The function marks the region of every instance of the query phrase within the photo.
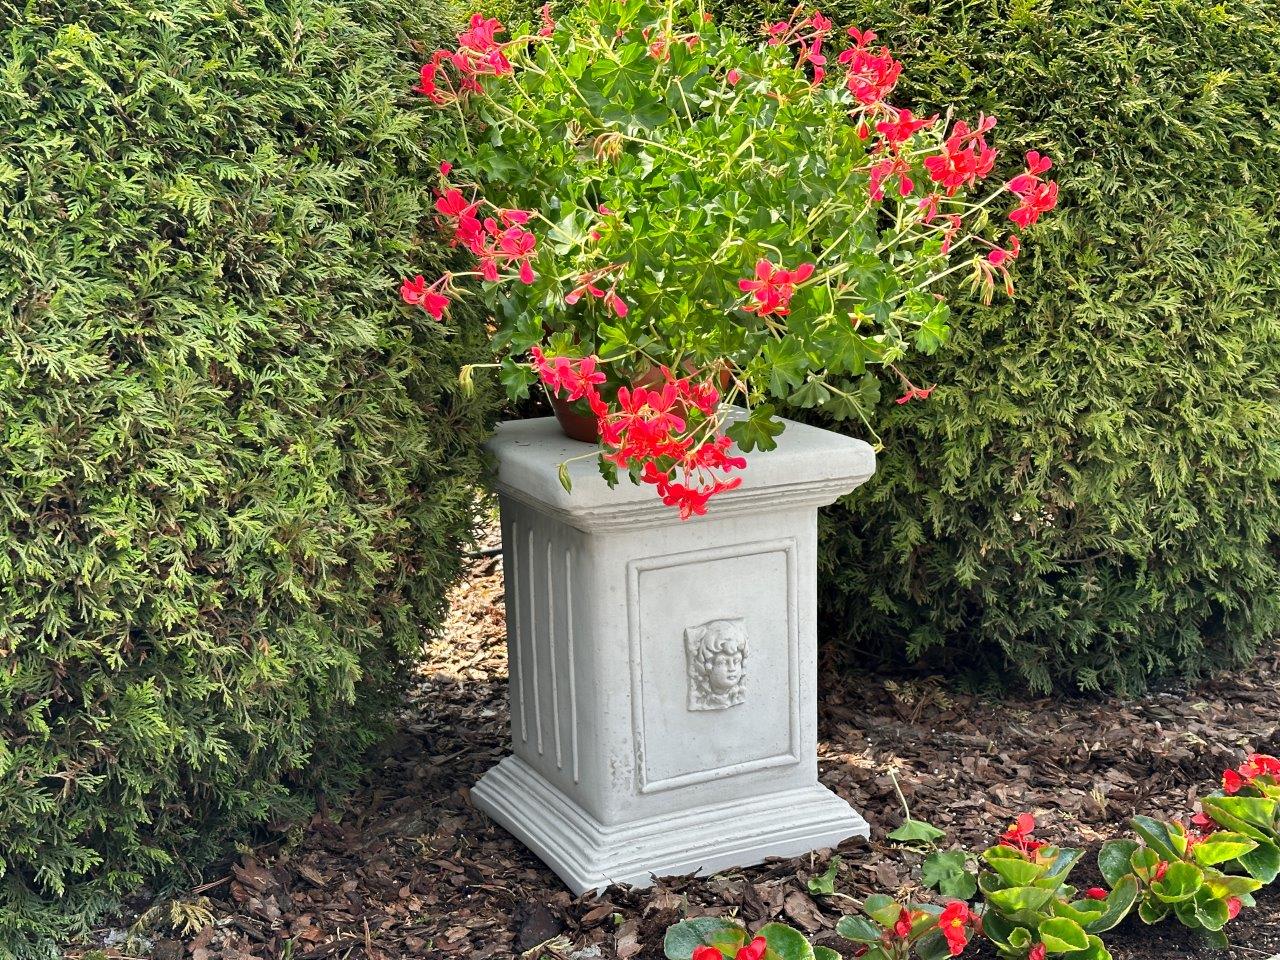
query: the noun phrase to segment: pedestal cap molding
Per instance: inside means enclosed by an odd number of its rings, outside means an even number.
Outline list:
[[[599,473],[592,446],[565,437],[553,417],[501,423],[485,447],[498,459],[497,491],[528,504],[584,531],[617,527],[635,528],[670,524],[675,516],[673,509],[662,504],[649,485],[634,485],[625,477],[612,490]],[[875,454],[867,442],[788,420],[775,450],[747,453],[748,467],[739,474],[744,482],[736,489],[715,496],[706,515],[688,522],[714,520],[769,509],[815,508],[830,503],[867,480],[875,472]],[[576,457],[584,458],[567,463],[573,491],[565,491],[558,478],[559,465]]]

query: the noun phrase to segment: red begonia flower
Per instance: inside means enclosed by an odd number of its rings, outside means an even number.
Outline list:
[[[1029,814],[1020,814],[1000,838],[1000,845],[1015,848],[1025,853],[1033,852],[1044,846],[1043,842],[1033,839],[1031,835],[1036,827],[1036,822],[1033,816]]]
[[[906,938],[910,935],[913,924],[911,912],[905,906],[901,910],[898,918],[893,927],[893,932],[900,938]]]
[[[944,908],[938,922],[940,931],[946,940],[951,956],[958,956],[963,952],[968,942],[968,924],[974,919],[966,903],[959,901],[953,901]]]

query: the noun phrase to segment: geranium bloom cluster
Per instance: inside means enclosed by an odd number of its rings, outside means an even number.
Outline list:
[[[801,8],[797,7],[790,20],[766,24],[764,31],[771,46],[786,45],[795,47],[797,52],[795,67],[802,70],[807,65],[812,68],[812,78],[815,85],[822,83],[825,78],[827,58],[822,52],[822,46],[834,29],[833,22],[817,11],[801,17]]]
[[[524,226],[530,219],[529,211],[496,208],[497,217],[489,216],[481,218],[477,214],[482,202],[475,200],[467,200],[458,188],[447,186],[438,195],[435,208],[453,231],[453,243],[469,250],[478,260],[482,277],[489,282],[497,282],[504,268],[515,267],[517,276],[522,283],[531,284],[535,278],[529,259],[535,251],[537,237]]]
[[[876,123],[875,130],[883,138],[876,152],[884,157],[872,165],[869,176],[871,198],[877,200],[884,199],[884,183],[888,178],[898,177],[898,195],[905,198],[915,190],[911,161],[904,153],[903,148],[915,134],[936,122],[937,115],[927,118],[916,118],[910,109],[899,110],[884,104],[883,108],[889,118]],[[920,208],[925,214],[926,223],[936,212],[939,199],[935,196],[922,201]]]
[[[486,18],[477,13],[471,16],[468,29],[458,36],[458,45],[454,50],[438,49],[421,69],[419,83],[414,89],[438,105],[452,103],[467,94],[482,92],[479,77],[487,75],[498,76],[510,75],[513,68],[505,53],[505,45],[496,39],[496,35],[504,30],[503,25],[495,18]]]
[[[530,260],[537,249],[537,236],[525,227],[532,215],[526,210],[494,208],[494,216],[479,216],[484,200],[465,197],[461,190],[447,184],[438,192],[434,208],[447,228],[452,231],[451,243],[466,249],[476,257],[480,277],[493,284],[512,277],[527,285],[532,284],[536,278]],[[446,274],[428,287],[421,275],[402,283],[401,296],[406,303],[420,306],[435,319],[440,320],[450,300],[447,292],[454,277]],[[445,163],[440,169],[446,177],[451,168]]]
[[[440,291],[447,281],[447,276],[443,276],[434,283],[428,286],[423,276],[419,274],[413,278],[402,283],[401,296],[405,303],[419,306],[436,320],[441,320],[445,309],[449,303],[449,297]]]
[[[1035,224],[1041,215],[1053,209],[1057,204],[1058,187],[1056,182],[1044,181],[1039,175],[1052,168],[1052,160],[1036,151],[1026,153],[1027,170],[1009,182],[1008,189],[1019,197],[1021,202],[1009,215],[1009,219],[1023,229]]]
[[[784,269],[764,259],[757,261],[754,278],[744,278],[739,281],[740,290],[751,295],[743,307],[745,311],[763,316],[773,314],[784,316],[789,313],[789,305],[798,285],[809,279],[815,269],[812,263],[802,264],[793,269]]]
[[[622,471],[635,473],[638,479],[653,486],[664,504],[678,509],[681,519],[705,514],[710,498],[740,485],[741,477],[728,477],[730,471],[746,469],[746,459],[731,453],[731,440],[716,429],[721,393],[711,382],[674,376],[668,368],[661,368],[662,384],[655,387],[636,385],[619,387],[615,403],[606,402],[599,389],[607,380],[598,367],[598,358],[549,357],[536,345],[531,351],[535,371],[551,394],[569,402],[584,400],[596,419],[603,460]]]
[[[846,86],[858,102],[868,106],[880,103],[890,94],[898,82],[902,69],[902,63],[894,59],[885,45],[873,50],[871,45],[878,37],[873,31],[863,31],[851,26],[847,31],[854,44],[840,53],[837,59],[839,63],[847,68]]]
[[[602,277],[617,269],[619,265],[608,266],[579,275],[579,285],[565,295],[565,304],[571,306],[581,300],[585,294],[602,300],[605,306],[620,318],[627,316],[630,308],[617,292],[617,286],[615,282],[608,287],[599,286]]]
[[[963,187],[973,187],[990,173],[994,167],[998,152],[987,144],[985,135],[996,126],[996,117],[980,116],[977,125],[971,128],[967,122],[962,120],[956,122],[944,143],[940,153],[926,157],[924,165],[932,180],[938,184],[948,196],[952,196]]]

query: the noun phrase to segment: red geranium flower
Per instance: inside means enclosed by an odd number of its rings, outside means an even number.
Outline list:
[[[771,314],[786,315],[789,311],[789,305],[797,284],[802,283],[810,277],[815,269],[812,263],[803,264],[791,270],[785,270],[765,259],[757,261],[754,279],[740,279],[739,284],[740,290],[751,295],[754,302],[744,307],[744,310],[763,316]]]
[[[1038,176],[1052,168],[1052,160],[1034,151],[1026,153],[1027,170],[1010,181],[1006,186],[1020,198],[1020,204],[1008,215],[1011,220],[1024,229],[1034,224],[1042,214],[1054,208],[1057,202],[1058,188],[1056,183],[1044,181]]]
[[[907,142],[916,132],[933,124],[938,118],[937,114],[927,118],[916,118],[910,109],[895,110],[895,119],[880,122],[876,124],[876,130],[885,137],[886,141],[891,145],[897,146]]]
[[[405,303],[421,306],[425,312],[437,320],[442,320],[444,311],[450,302],[448,297],[437,289],[446,283],[448,276],[444,276],[428,287],[422,275],[417,275],[413,279],[403,281],[401,288],[401,296]]]
[[[926,157],[924,164],[932,179],[941,185],[949,197],[964,185],[973,186],[993,169],[997,152],[986,144],[985,134],[996,125],[995,117],[980,116],[977,126],[971,129],[966,121],[957,121],[944,144],[942,153]]]
[[[1100,901],[1104,901],[1108,898],[1109,894],[1106,889],[1098,887],[1087,889],[1085,896],[1089,899]]]
[[[1047,949],[1043,943],[1036,943],[1031,949],[1028,955],[1028,960],[1046,960],[1047,954]]]
[[[882,102],[895,87],[902,69],[902,64],[893,58],[887,47],[882,46],[876,51],[869,46],[877,37],[872,31],[863,32],[855,28],[849,28],[848,32],[855,45],[839,53],[838,62],[848,67],[846,86],[859,102],[868,106]]]

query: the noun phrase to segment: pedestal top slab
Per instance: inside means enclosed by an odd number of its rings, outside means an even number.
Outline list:
[[[497,458],[497,490],[556,515],[576,527],[679,523],[675,511],[661,503],[650,486],[633,484],[624,475],[612,489],[599,473],[594,446],[565,437],[554,417],[500,423],[485,447]],[[875,455],[869,443],[794,421],[785,421],[785,430],[777,438],[777,449],[746,454],[747,468],[732,475],[743,477],[740,487],[714,497],[705,517],[694,517],[690,522],[712,520],[763,509],[826,505],[866,481],[875,472]],[[573,490],[567,492],[559,481],[559,467],[566,462]]]

